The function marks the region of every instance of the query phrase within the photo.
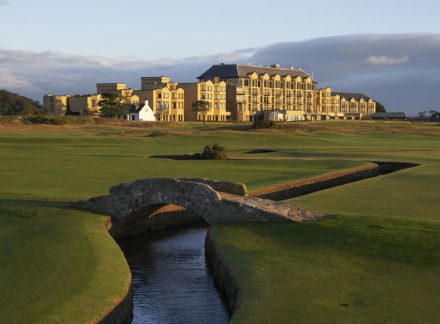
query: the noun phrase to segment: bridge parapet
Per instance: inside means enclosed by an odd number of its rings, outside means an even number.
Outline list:
[[[131,183],[123,183],[111,188],[108,195],[94,198],[76,203],[75,206],[89,211],[106,215],[112,217],[112,227],[110,231],[114,237],[130,236],[140,232],[139,228],[135,228],[134,224],[139,225],[139,217],[143,218],[145,222],[149,221],[149,216],[157,209],[169,204],[178,205],[185,208],[188,215],[200,217],[210,224],[217,224],[239,222],[298,222],[317,219],[320,215],[297,206],[260,198],[244,196],[248,192],[244,185],[225,182],[220,182],[207,179],[195,179],[153,178],[151,179],[138,180]],[[231,191],[238,194],[226,193],[226,190]],[[216,191],[213,187],[224,191],[222,192]]]

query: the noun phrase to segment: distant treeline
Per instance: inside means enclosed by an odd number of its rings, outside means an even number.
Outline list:
[[[15,93],[10,92],[6,90],[0,90],[0,115],[25,115],[34,114],[41,111],[42,109],[41,105],[38,102],[26,97],[20,95]]]

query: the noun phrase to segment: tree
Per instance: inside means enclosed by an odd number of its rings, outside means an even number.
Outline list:
[[[0,115],[30,115],[38,113],[42,111],[42,107],[38,102],[23,96],[4,90],[0,90]]]
[[[440,118],[440,112],[436,110],[430,110],[429,113],[431,116],[431,118]]]
[[[217,143],[211,146],[209,145],[205,146],[203,151],[201,155],[201,159],[206,160],[227,160],[228,158],[225,147],[221,146]]]
[[[202,114],[202,118],[203,124],[204,126],[206,123],[206,116],[208,112],[211,108],[211,104],[209,102],[202,100],[198,100],[192,103],[192,110],[198,113]]]
[[[164,117],[169,114],[169,110],[167,106],[162,103],[160,106],[156,107],[156,109],[155,116],[158,121],[165,121],[165,119]]]
[[[418,116],[421,118],[426,118],[427,114],[427,112],[425,111],[420,111],[422,112],[418,112]]]
[[[379,102],[376,102],[376,112],[379,113],[385,113],[386,111],[386,107],[385,109],[384,105]]]
[[[102,93],[102,99],[97,103],[100,108],[100,115],[103,117],[110,117],[108,118],[120,117],[128,114],[130,109],[130,105],[125,103],[124,102],[124,97],[120,95],[116,94],[106,93]]]

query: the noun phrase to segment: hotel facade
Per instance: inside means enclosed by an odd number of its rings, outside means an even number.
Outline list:
[[[251,122],[261,119],[270,119],[274,116],[279,121],[281,113],[284,121],[318,120],[337,119],[360,119],[376,111],[376,104],[373,99],[361,94],[333,92],[330,88],[316,89],[317,82],[314,78],[302,69],[282,68],[278,65],[266,66],[257,66],[233,64],[219,64],[212,67],[198,77],[200,83],[209,81],[226,83],[227,93],[227,108],[231,113],[233,121],[244,122]]]
[[[197,83],[183,83],[173,82],[166,76],[141,78],[141,90],[127,88],[126,83],[97,83],[97,94],[81,96],[57,96],[50,93],[43,98],[44,107],[52,114],[61,115],[68,113],[81,115],[85,112],[99,113],[98,103],[103,93],[110,93],[122,96],[124,102],[135,105],[148,101],[158,121],[176,122],[191,121],[199,121],[203,119],[202,113],[193,111],[192,106],[193,102],[201,100],[207,102],[210,108],[206,115],[207,122],[252,122],[262,119],[285,121],[362,119],[376,112],[376,103],[372,98],[360,93],[335,92],[330,88],[317,88],[318,83],[313,76],[301,69],[283,68],[279,65],[259,66],[236,64],[221,64],[214,65],[198,77]]]

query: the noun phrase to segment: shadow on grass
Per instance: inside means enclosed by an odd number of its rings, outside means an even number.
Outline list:
[[[246,131],[253,130],[252,125],[250,124],[234,124],[232,125],[223,125],[211,127],[209,125],[207,126],[200,125],[199,127],[194,127],[195,129],[208,132],[213,131]]]
[[[72,202],[48,201],[33,199],[28,200],[24,199],[0,199],[0,217],[7,217],[28,219],[33,217],[27,213],[27,211],[36,208],[53,208],[57,209],[68,210],[73,209],[72,204],[74,203]]]
[[[103,157],[110,158],[144,158],[147,156],[141,155],[127,155],[119,154],[121,155],[113,154],[86,154],[78,153],[74,154],[68,153],[63,153],[65,154],[60,154],[58,155],[71,156],[90,157],[94,157],[105,158]]]
[[[73,202],[69,201],[51,201],[47,200],[29,199],[0,199],[0,207],[19,207],[54,208],[58,208],[69,209],[69,206],[71,206]]]
[[[310,249],[311,253],[317,250],[328,250],[332,253],[350,254],[389,261],[425,265],[440,265],[440,224],[424,222],[368,217],[356,217],[337,215],[331,215],[325,219],[315,222],[280,224],[260,224],[240,225],[240,228],[250,232],[264,241],[269,240],[281,250],[290,251],[297,249]]]

